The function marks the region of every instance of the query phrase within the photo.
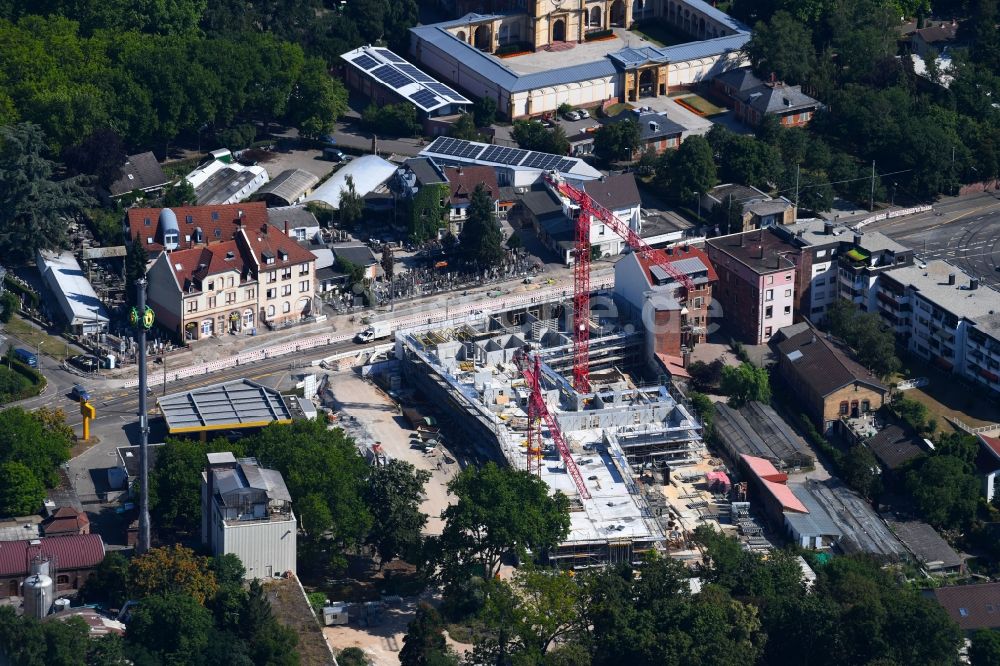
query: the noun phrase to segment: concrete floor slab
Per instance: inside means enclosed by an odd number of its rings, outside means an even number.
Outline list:
[[[600,60],[610,53],[626,48],[656,47],[656,45],[627,30],[614,28],[615,37],[611,39],[576,44],[569,50],[552,52],[541,50],[533,53],[507,58],[501,58],[500,61],[519,74],[535,73]]]

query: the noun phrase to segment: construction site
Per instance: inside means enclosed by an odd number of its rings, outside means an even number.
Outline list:
[[[728,512],[728,482],[722,462],[709,456],[702,439],[702,426],[682,395],[671,384],[648,351],[647,336],[659,334],[644,329],[639,319],[629,322],[616,313],[605,315],[590,308],[589,266],[590,226],[595,219],[616,231],[662,275],[672,277],[671,288],[681,308],[693,286],[689,277],[672,268],[665,252],[647,247],[630,228],[579,190],[554,177],[548,183],[563,199],[569,216],[577,221],[576,282],[572,302],[538,303],[510,312],[494,312],[479,323],[396,331],[396,355],[402,362],[403,379],[428,403],[450,416],[459,438],[482,455],[538,475],[551,489],[565,494],[571,502],[571,533],[547,558],[564,569],[640,560],[643,554],[656,548],[681,557],[698,557],[687,541],[691,531],[704,521],[715,521]],[[710,488],[714,474],[727,480]],[[618,294],[600,294],[614,301]]]

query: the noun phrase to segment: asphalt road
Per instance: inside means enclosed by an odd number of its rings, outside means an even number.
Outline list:
[[[924,260],[943,259],[957,266],[971,275],[980,277],[984,284],[996,287],[1000,285],[1000,196],[990,193],[944,200],[934,206],[932,211],[904,218],[874,223],[865,228],[884,233],[894,240],[914,249],[916,255]]]

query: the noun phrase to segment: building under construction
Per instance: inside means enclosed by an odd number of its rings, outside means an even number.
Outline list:
[[[574,364],[574,339],[568,332],[572,315],[561,305],[539,306],[516,313],[500,313],[479,324],[451,328],[396,331],[397,356],[402,359],[405,378],[428,400],[456,419],[455,425],[472,445],[514,467],[536,473],[555,491],[561,491],[571,499],[571,533],[548,557],[558,565],[569,568],[639,560],[643,553],[663,545],[664,531],[645,499],[635,478],[644,468],[675,469],[696,463],[704,454],[700,423],[664,384],[645,385],[645,333],[616,321],[589,320],[589,392],[578,392],[569,378]]]

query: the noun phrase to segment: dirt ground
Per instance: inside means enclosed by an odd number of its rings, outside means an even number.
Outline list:
[[[378,387],[351,371],[330,374],[330,387],[341,411],[355,417],[366,426],[374,439],[381,442],[384,450],[392,458],[408,461],[418,469],[431,471],[432,477],[425,487],[426,496],[421,508],[429,518],[424,534],[437,535],[441,533],[443,525],[440,515],[449,503],[446,487],[449,480],[460,471],[456,463],[445,463],[443,451],[429,455],[411,446],[413,431],[407,422],[397,411],[395,403]]]

